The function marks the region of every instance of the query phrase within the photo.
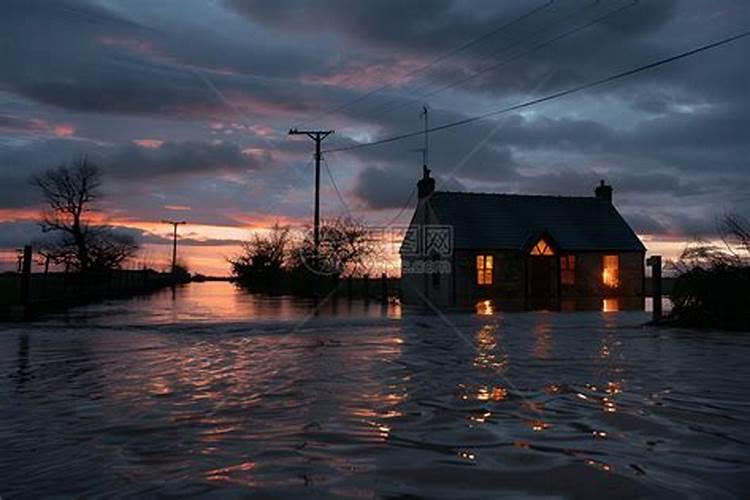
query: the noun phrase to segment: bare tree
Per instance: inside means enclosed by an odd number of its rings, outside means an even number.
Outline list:
[[[688,271],[693,268],[711,269],[718,266],[731,267],[747,266],[750,261],[750,222],[744,217],[735,213],[728,213],[723,216],[717,225],[721,243],[716,245],[703,239],[687,246],[680,256],[679,260],[670,263],[673,268],[680,274]]]
[[[374,260],[379,245],[372,238],[372,231],[361,221],[348,217],[323,220],[320,229],[320,243],[319,254],[316,259],[312,238],[303,239],[292,256],[294,261],[293,268],[303,265],[312,271],[322,274],[339,275],[347,274],[352,275],[366,273],[369,261]]]
[[[119,234],[106,227],[96,227],[90,229],[87,235],[87,242],[90,268],[97,270],[104,270],[117,269],[121,267],[123,263],[132,257],[137,253],[139,247],[131,235],[123,234]]]
[[[745,258],[750,258],[750,221],[741,215],[736,213],[729,213],[724,216],[721,225],[721,232],[722,238],[727,245],[735,254],[739,254],[739,252],[733,249],[736,248],[745,253]]]
[[[83,272],[95,269],[110,269],[118,267],[127,259],[134,255],[138,248],[132,237],[117,234],[105,227],[91,225],[88,216],[93,209],[94,202],[100,198],[101,181],[98,167],[84,157],[71,163],[32,177],[31,182],[40,189],[48,206],[42,217],[40,224],[44,233],[56,232],[57,238],[46,242],[46,250],[54,262],[69,264]]]
[[[254,234],[250,240],[242,243],[242,254],[230,260],[234,275],[243,280],[262,282],[271,281],[278,278],[287,260],[287,254],[290,243],[290,228],[286,226],[280,226],[277,222],[268,234]]]
[[[704,242],[688,247],[675,265],[677,276],[672,289],[671,296],[673,307],[669,317],[678,324],[697,327],[715,327],[747,331],[750,327],[750,233],[750,225],[746,219],[736,214],[728,214],[723,217],[718,228],[723,245],[714,245]]]

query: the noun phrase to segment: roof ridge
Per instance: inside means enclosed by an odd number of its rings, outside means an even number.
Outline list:
[[[483,196],[506,197],[525,197],[529,198],[533,197],[542,198],[580,199],[593,200],[598,200],[595,196],[558,195],[548,194],[532,194],[510,193],[479,192],[455,191],[435,191],[432,196],[440,194],[470,196]]]

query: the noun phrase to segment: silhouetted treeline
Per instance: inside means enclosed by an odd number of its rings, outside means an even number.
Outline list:
[[[670,323],[685,326],[703,328],[715,328],[750,331],[750,223],[744,218],[738,215],[727,215],[721,223],[720,232],[724,245],[720,247],[705,244],[690,247],[683,253],[679,262],[675,265],[679,274],[675,280],[671,296],[674,306],[668,319]]]
[[[362,223],[350,218],[325,220],[321,225],[319,251],[316,255],[312,234],[299,238],[294,238],[289,227],[276,224],[269,232],[254,234],[250,240],[243,243],[243,252],[230,260],[233,280],[249,290],[275,294],[287,293],[309,295],[315,292],[326,293],[339,285],[344,276],[361,275],[366,273],[367,267],[374,259],[377,247],[370,237],[369,231]]]

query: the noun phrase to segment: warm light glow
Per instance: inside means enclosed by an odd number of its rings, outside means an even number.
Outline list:
[[[554,252],[548,243],[544,238],[541,238],[532,249],[530,253],[531,255],[540,256],[553,256]]]
[[[477,279],[477,285],[492,285],[493,281],[493,275],[494,259],[492,255],[477,255],[476,259]]]
[[[484,411],[480,413],[481,414],[471,416],[470,419],[471,421],[479,423],[485,423],[489,417],[491,417],[492,413],[488,411]]]
[[[604,285],[611,288],[617,288],[619,285],[619,255],[605,255],[603,258],[603,263],[602,280]]]
[[[541,421],[532,421],[531,424],[532,430],[535,432],[540,432],[547,429],[551,427],[551,424]]]
[[[143,148],[150,149],[158,149],[163,145],[163,141],[158,139],[152,139],[146,138],[148,139],[138,139],[131,141],[135,144]]]
[[[494,303],[490,300],[483,300],[476,303],[475,308],[477,314],[482,315],[493,315],[495,311]]]
[[[478,367],[500,370],[504,368],[506,364],[506,357],[501,348],[498,348],[498,338],[497,325],[484,325],[475,336],[477,351],[474,361],[474,365]]]
[[[602,312],[617,312],[620,310],[619,303],[619,298],[607,298],[602,300]]]
[[[507,389],[498,386],[497,387],[488,388],[484,386],[479,388],[475,397],[477,400],[484,401],[501,401],[507,398],[508,393]]]

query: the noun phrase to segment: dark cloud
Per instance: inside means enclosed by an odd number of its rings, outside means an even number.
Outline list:
[[[354,193],[369,209],[400,209],[416,205],[416,177],[410,172],[398,169],[372,166],[363,169],[358,176],[354,188]],[[436,189],[447,191],[463,191],[466,187],[455,178],[436,176]]]
[[[131,179],[135,177],[155,178],[160,176],[183,175],[199,172],[217,172],[229,170],[254,170],[261,167],[261,163],[251,155],[243,153],[236,144],[223,142],[218,144],[193,142],[165,143],[156,148],[143,147],[135,144],[125,145],[110,153],[103,152],[101,162],[103,167],[111,176]]]
[[[311,142],[286,139],[286,129],[296,124],[337,129],[325,147],[340,147],[420,129],[422,104],[430,104],[430,124],[439,125],[513,104],[643,64],[743,30],[750,20],[750,13],[742,1],[553,2],[550,7],[463,50],[449,52],[546,2],[382,1],[253,1],[131,0],[127,2],[8,0],[0,8],[0,101],[5,106],[0,116],[0,208],[28,207],[39,201],[26,180],[33,173],[85,154],[100,163],[107,178],[108,208],[153,219],[166,203],[195,206],[192,218],[210,223],[233,223],[232,211],[301,216],[309,212]],[[430,166],[445,188],[587,195],[602,176],[614,185],[617,204],[643,232],[708,231],[717,200],[749,210],[747,171],[750,154],[747,44],[746,40],[638,76],[498,118],[430,134]],[[403,208],[420,174],[422,137],[326,156],[333,169],[342,173],[341,189],[371,211]],[[436,58],[428,71],[414,71]]]

